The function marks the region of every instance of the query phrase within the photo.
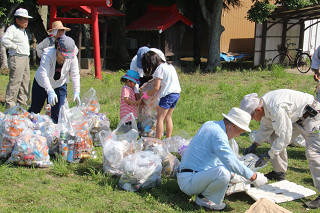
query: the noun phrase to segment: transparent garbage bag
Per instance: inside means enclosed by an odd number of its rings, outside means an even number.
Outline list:
[[[18,103],[17,105],[8,109],[4,111],[4,114],[9,115],[14,115],[18,116],[22,118],[28,118],[30,115],[30,113],[19,105]]]
[[[301,134],[299,135],[294,139],[292,139],[292,143],[290,145],[296,146],[299,147],[305,147],[306,145],[306,143],[304,138]]]
[[[91,88],[82,96],[81,101],[81,107],[82,111],[86,114],[90,112],[97,113],[99,113],[100,107],[100,105],[96,96],[96,91],[92,88]]]
[[[50,160],[50,157],[48,153],[48,148],[46,140],[46,138],[38,135],[32,134],[32,132],[25,132],[20,136],[15,145],[10,158],[8,159],[7,163],[11,163],[24,166],[30,166],[41,167],[41,168],[50,166],[52,164]]]
[[[110,122],[108,118],[107,118],[105,114],[99,113],[95,114],[97,113],[88,112],[90,113],[87,113],[87,117],[89,124],[90,133],[92,137],[94,145],[97,146],[101,146],[101,144],[99,136],[99,132],[103,130],[107,131],[111,131],[110,128]]]
[[[132,191],[134,192],[138,191],[142,189],[148,189],[153,188],[161,184],[161,174],[162,166],[160,157],[151,151],[141,151],[128,156],[123,159],[122,163],[123,173],[120,178],[119,182],[119,186],[124,189],[128,191]]]
[[[126,139],[136,141],[139,135],[136,121],[134,117],[133,113],[129,113],[129,114],[125,116],[122,118],[117,126],[117,128],[112,132],[113,137],[117,137],[119,139]]]
[[[140,125],[141,123],[141,135],[147,137],[155,137],[156,131],[156,124],[157,106],[159,102],[160,98],[159,97],[159,92],[156,92],[154,95],[149,97],[148,100],[142,98],[143,104],[139,105],[138,110],[138,121]],[[141,92],[146,92],[152,89],[154,85],[155,81],[151,80],[143,85],[140,89]]]
[[[182,137],[177,135],[170,138],[165,138],[163,141],[164,144],[166,145],[169,152],[175,152],[175,153],[179,152],[181,156],[182,156],[186,148],[189,144],[190,143],[190,139],[188,139],[188,140]]]

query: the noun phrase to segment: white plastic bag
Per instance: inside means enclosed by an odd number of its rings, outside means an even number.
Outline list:
[[[122,162],[123,174],[120,178],[119,183],[120,187],[128,191],[137,191],[143,189],[149,189],[155,187],[161,183],[161,172],[162,168],[161,161],[160,157],[150,151],[141,151],[128,156],[124,158]]]

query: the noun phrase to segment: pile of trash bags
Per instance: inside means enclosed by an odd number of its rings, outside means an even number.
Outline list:
[[[188,145],[190,141],[178,136],[162,141],[158,139],[150,137],[142,137],[138,139],[139,135],[135,119],[132,113],[131,113],[123,118],[115,130],[111,132],[105,131],[100,132],[100,138],[103,148],[103,168],[106,173],[120,178],[119,183],[120,187],[128,191],[135,191],[152,188],[160,184],[162,176],[169,177],[174,177],[178,169],[180,163],[177,157],[173,153],[179,153],[179,147]]]
[[[83,96],[81,105],[70,109],[66,100],[59,113],[59,124],[54,124],[48,114],[50,114],[50,107],[46,107],[46,115],[30,113],[18,105],[9,109],[4,112],[0,112],[0,158],[8,159],[8,163],[26,166],[45,167],[52,165],[49,154],[60,153],[69,163],[76,163],[86,158],[95,158],[96,154],[94,150],[94,141],[99,142],[99,131],[110,131],[110,122],[104,114],[99,113],[100,107],[93,87]],[[91,133],[95,133],[92,138]]]

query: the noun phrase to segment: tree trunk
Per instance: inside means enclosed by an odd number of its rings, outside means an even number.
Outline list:
[[[31,19],[30,20],[28,26],[31,32],[35,37],[37,41],[37,43],[39,43],[48,36],[48,34],[43,24],[43,21],[39,12],[38,7],[36,4],[26,4],[25,7],[33,18]]]
[[[113,32],[114,43],[113,47],[114,51],[114,56],[121,61],[128,61],[129,59],[129,55],[126,46],[126,30],[125,28],[126,24],[125,17],[120,16],[118,17],[117,17],[114,23],[114,28],[113,26],[114,34]]]
[[[202,25],[201,18],[201,11],[200,7],[199,2],[198,0],[194,0],[194,9],[195,13],[194,18],[194,27],[193,25],[194,33],[193,51],[194,57],[194,64],[195,66],[199,66],[201,63],[201,29],[202,31],[201,23]]]
[[[4,46],[0,45],[0,69],[8,69],[7,57],[6,50]],[[4,34],[5,30],[5,25],[2,21],[0,24],[0,40],[1,40]]]
[[[221,19],[223,4],[223,0],[213,0],[212,10],[211,14],[207,9],[204,0],[200,0],[200,5],[203,17],[207,21],[209,30],[209,49],[208,53],[207,64],[205,70],[206,72],[214,71],[217,67],[221,66],[220,59],[220,39],[221,35],[224,30],[224,28],[221,24]]]

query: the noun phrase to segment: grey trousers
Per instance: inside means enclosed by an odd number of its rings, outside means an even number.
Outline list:
[[[5,100],[6,105],[6,109],[15,106],[17,102],[21,105],[25,105],[26,107],[30,96],[30,74],[29,57],[27,56],[10,56],[8,62],[9,67],[10,71],[9,76],[9,82],[7,86]]]

